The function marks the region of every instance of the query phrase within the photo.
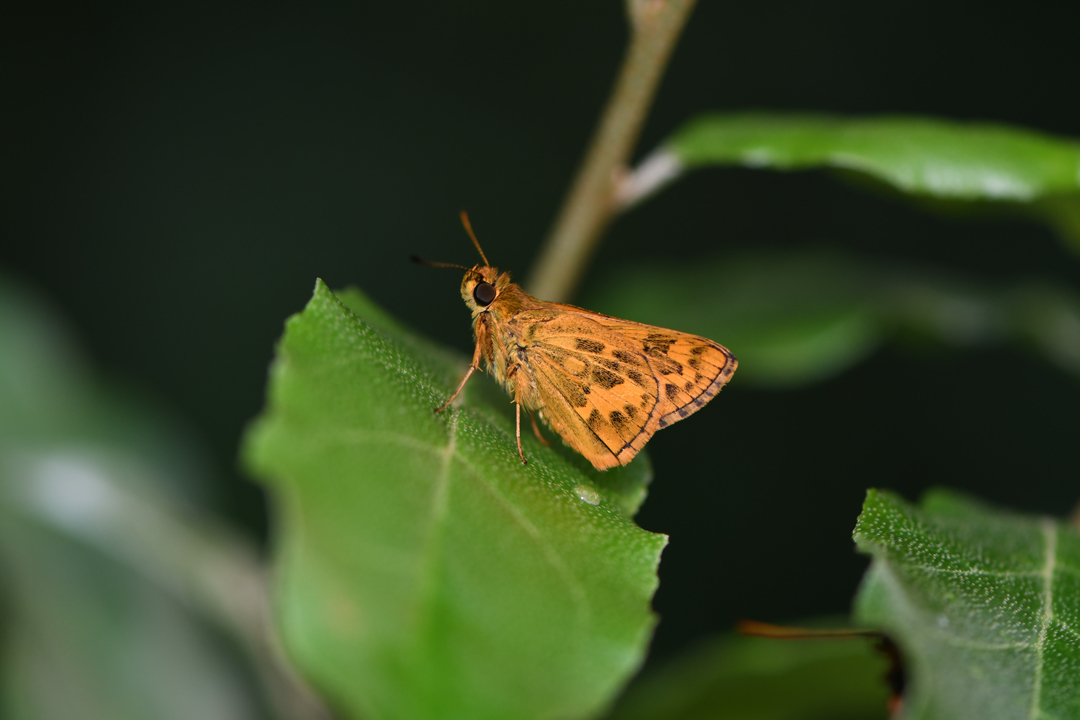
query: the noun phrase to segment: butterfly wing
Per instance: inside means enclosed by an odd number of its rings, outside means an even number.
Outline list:
[[[599,315],[593,319],[619,335],[640,344],[641,350],[653,368],[660,390],[659,394],[662,410],[658,428],[665,427],[696,412],[717,394],[731,377],[738,365],[737,359],[728,349],[703,337]]]
[[[576,450],[587,457],[599,470],[629,463],[657,430],[696,411],[715,395],[734,371],[736,360],[725,348],[703,338],[609,317],[570,306],[547,304],[543,313],[533,317],[524,312],[520,318],[529,347],[529,372],[538,393],[541,416]]]
[[[594,333],[585,343],[568,336],[554,335],[537,344],[530,354],[533,377],[543,405],[541,415],[574,449],[584,455],[600,470],[625,464],[640,450],[656,430],[660,419],[659,387],[646,366],[639,370],[594,352],[576,348],[603,343],[607,347],[620,344],[620,338],[613,336],[599,340]]]

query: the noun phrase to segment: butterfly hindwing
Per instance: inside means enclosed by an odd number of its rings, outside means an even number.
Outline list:
[[[653,371],[635,343],[607,330],[589,317],[563,316],[544,323],[531,339],[530,362],[543,401],[545,418],[565,437],[559,426],[570,425],[578,433],[593,437],[603,445],[602,454],[610,457],[601,461],[608,466],[624,464],[640,450],[660,425],[660,389]],[[598,459],[576,447],[596,464]]]

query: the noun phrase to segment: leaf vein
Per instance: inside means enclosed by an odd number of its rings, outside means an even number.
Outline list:
[[[953,575],[999,577],[1013,578],[1034,577],[1041,577],[1044,570],[1020,571],[1003,570],[999,571],[991,570],[984,570],[979,568],[957,569],[918,564],[906,564],[905,568],[917,570],[922,570],[932,574],[946,574]]]
[[[512,502],[491,483],[485,475],[469,462],[466,458],[458,453],[457,458],[508,513],[524,531],[528,537],[536,543],[545,559],[563,580],[569,591],[576,609],[578,622],[583,625],[589,621],[591,613],[587,601],[587,596],[580,582],[567,565],[559,553],[552,548],[549,543],[544,542],[544,536]]]
[[[954,647],[959,647],[972,650],[993,651],[999,651],[1021,649],[1029,649],[1034,647],[1034,643],[1022,641],[994,643],[968,639],[957,635],[945,632],[938,631],[934,633],[941,641]]]
[[[1028,717],[1033,720],[1043,715],[1041,707],[1041,697],[1045,648],[1048,631],[1054,620],[1053,609],[1053,579],[1056,563],[1057,530],[1052,520],[1044,519],[1041,524],[1045,541],[1046,559],[1041,572],[1042,581],[1044,586],[1042,611],[1039,621],[1039,631],[1035,646],[1035,664],[1032,688],[1032,697]]]

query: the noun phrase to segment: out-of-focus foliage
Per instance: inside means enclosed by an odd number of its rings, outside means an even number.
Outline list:
[[[65,329],[34,295],[5,278],[0,278],[0,642],[0,715],[18,720],[188,718],[242,719],[266,717],[269,709],[260,697],[258,681],[240,650],[219,631],[264,622],[261,584],[252,550],[206,515],[195,490],[209,474],[198,462],[199,453],[165,420],[97,380],[68,339]]]
[[[246,455],[251,469],[268,482],[279,505],[277,598],[286,646],[294,660],[350,718],[568,718],[588,716],[604,705],[641,662],[654,621],[649,605],[664,537],[641,530],[626,515],[641,500],[646,474],[632,466],[615,474],[588,473],[530,436],[522,438],[529,464],[523,467],[516,451],[512,420],[477,393],[478,377],[466,389],[462,402],[437,415],[432,412],[452,391],[468,364],[404,331],[356,291],[347,294],[343,305],[320,281],[306,310],[290,319],[272,371],[268,407],[247,438]]]
[[[874,558],[857,598],[856,617],[860,622],[886,630],[900,645],[906,658],[910,682],[905,717],[914,720],[982,720],[986,718],[1080,718],[1080,532],[1051,518],[1025,516],[996,509],[946,491],[930,492],[916,508],[890,493],[871,490],[853,535],[860,549]]]
[[[610,714],[610,720],[835,720],[885,720],[889,692],[882,680],[888,669],[888,659],[873,648],[873,642],[862,638],[788,640],[730,636],[713,640],[635,682]]]

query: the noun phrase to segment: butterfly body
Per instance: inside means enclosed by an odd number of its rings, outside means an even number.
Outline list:
[[[461,287],[461,294],[472,314],[476,346],[469,372],[447,404],[452,401],[481,362],[517,404],[518,451],[524,461],[520,443],[520,408],[537,413],[564,441],[602,470],[629,463],[656,431],[697,411],[723,387],[737,367],[737,359],[725,348],[705,338],[606,316],[574,306],[537,300],[510,280],[510,275],[486,264],[467,269]]]

